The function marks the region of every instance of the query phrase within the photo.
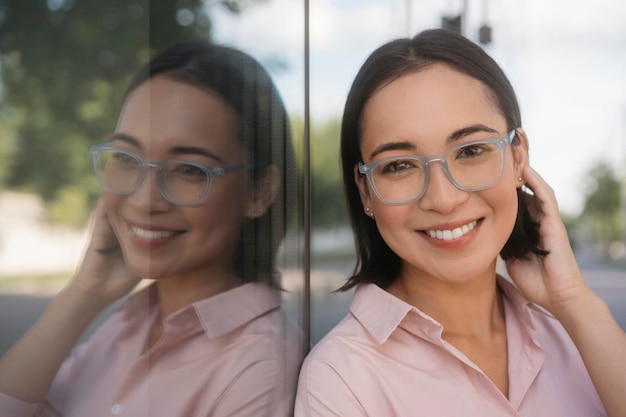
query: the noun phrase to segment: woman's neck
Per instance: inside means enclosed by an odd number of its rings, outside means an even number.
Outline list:
[[[482,274],[472,279],[454,280],[444,280],[439,278],[431,277],[419,272],[403,269],[400,275],[387,289],[391,294],[416,307],[436,320],[444,326],[444,337],[449,336],[488,337],[492,332],[502,330],[504,323],[504,314],[501,297],[497,285],[495,267],[494,263],[494,268],[490,268]]]
[[[164,328],[164,320],[175,312],[193,303],[216,295],[241,285],[241,280],[234,270],[224,270],[211,273],[162,278],[156,282],[158,300],[160,309],[159,316],[154,323],[149,334],[144,350],[147,351],[155,345],[162,336]]]
[[[241,280],[237,273],[230,268],[205,273],[170,277],[159,279],[156,284],[161,312],[161,320],[163,320],[176,311],[190,304],[216,295],[241,285]]]
[[[413,305],[439,322],[443,327],[442,338],[460,351],[484,372],[484,373],[504,395],[508,397],[509,384],[508,371],[508,351],[503,296],[497,286],[494,262],[494,267],[478,277],[461,281],[446,281],[417,274],[403,274],[387,289],[390,293]]]

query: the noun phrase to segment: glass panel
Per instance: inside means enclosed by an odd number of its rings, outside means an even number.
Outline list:
[[[304,353],[302,183],[296,163],[303,151],[304,89],[304,2],[182,0],[177,2],[50,0],[33,5],[11,0],[0,0],[0,185],[0,355],[27,330],[48,305],[52,307],[41,317],[56,334],[80,334],[82,324],[92,323],[81,339],[88,347],[88,355],[72,357],[81,379],[77,390],[67,393],[67,406],[94,411],[81,389],[94,390],[88,374],[98,374],[97,404],[107,404],[113,414],[154,415],[150,410],[166,415],[180,415],[181,410],[197,410],[198,415],[258,414],[257,409],[271,410],[270,415],[290,415],[299,365]],[[110,140],[114,147],[137,154],[148,163],[136,189],[130,194],[101,189],[94,175],[89,145]],[[203,204],[206,180],[198,187],[172,185],[171,176],[157,176],[158,161],[189,161],[183,173],[189,185],[189,167],[203,165],[225,168],[225,174],[215,178]],[[64,346],[58,338],[42,345],[65,358],[74,341],[69,335]],[[20,364],[39,365],[15,350],[9,358],[17,370]],[[111,305],[92,321],[101,304]],[[63,379],[56,378],[54,389],[63,389]],[[290,24],[282,24],[287,12]],[[150,72],[144,66],[152,58]],[[239,38],[230,37],[234,27]]]
[[[290,117],[292,139],[295,147],[299,173],[288,179],[297,194],[291,195],[288,202],[289,208],[295,211],[296,217],[293,221],[280,251],[279,265],[282,275],[282,287],[286,290],[283,296],[284,306],[289,313],[299,323],[303,323],[305,316],[303,309],[304,283],[303,258],[304,237],[303,222],[304,218],[302,164],[306,150],[304,145],[305,97],[304,87],[305,83],[304,40],[305,8],[304,1],[279,0],[242,2],[245,7],[240,11],[234,13],[217,2],[209,3],[208,9],[213,19],[212,33],[216,41],[242,50],[254,57],[262,64],[271,76],[284,102]]]

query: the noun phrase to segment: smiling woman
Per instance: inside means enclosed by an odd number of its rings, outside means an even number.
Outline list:
[[[358,73],[349,93],[342,122],[341,144],[344,185],[357,246],[358,264],[343,289],[357,288],[349,313],[310,353],[301,369],[295,416],[410,416],[419,415],[466,416],[623,416],[626,412],[622,394],[626,389],[626,336],[602,301],[587,286],[577,266],[551,189],[528,164],[528,142],[513,89],[501,69],[481,48],[454,32],[430,29],[412,38],[391,41],[373,52]],[[504,258],[515,285],[495,272],[498,255]]]
[[[143,416],[288,416],[292,413],[297,373],[302,351],[300,333],[280,309],[280,284],[274,261],[293,213],[287,199],[292,198],[294,159],[285,109],[268,75],[258,63],[240,51],[201,41],[190,41],[174,45],[151,60],[136,76],[125,96],[115,132],[108,141],[90,147],[96,175],[102,187],[102,197],[95,214],[90,243],[76,275],[30,331],[0,361],[0,416],[82,416],[100,414]],[[145,277],[156,282],[130,295],[122,308],[110,317],[86,343],[72,349],[83,331],[98,314],[117,299],[128,294]]]

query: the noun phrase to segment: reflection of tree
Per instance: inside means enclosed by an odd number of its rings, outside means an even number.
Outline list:
[[[80,223],[91,198],[97,195],[97,188],[91,174],[90,158],[86,150],[89,144],[105,139],[114,128],[122,94],[130,77],[152,53],[176,41],[193,37],[209,37],[211,26],[202,0],[159,1],[139,0],[52,0],[42,1],[0,0],[0,74],[3,83],[0,89],[0,185],[5,173],[5,184],[10,187],[30,190],[41,194],[55,209],[57,220]],[[220,1],[232,10],[237,1]]]
[[[312,194],[311,201],[312,224],[317,227],[327,228],[349,224],[344,198],[340,164],[340,132],[341,124],[340,120],[330,120],[323,123],[314,123],[311,127],[311,190]],[[295,128],[293,132],[299,132],[302,128]]]

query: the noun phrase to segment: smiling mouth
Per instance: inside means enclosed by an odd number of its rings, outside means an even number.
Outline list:
[[[426,230],[423,232],[430,237],[436,239],[447,241],[457,239],[463,236],[468,233],[476,227],[478,221],[473,221],[469,223],[451,230]]]
[[[168,238],[180,233],[175,231],[155,230],[148,230],[140,228],[136,226],[131,226],[131,232],[140,238],[147,240],[155,240]]]

